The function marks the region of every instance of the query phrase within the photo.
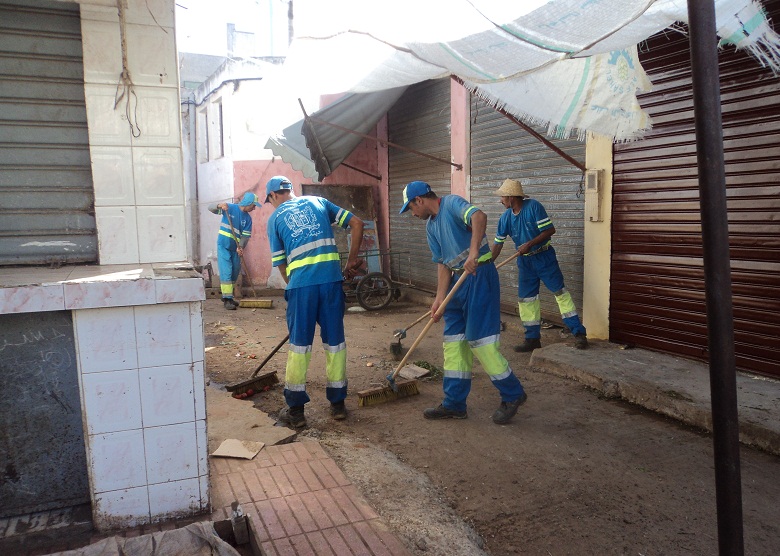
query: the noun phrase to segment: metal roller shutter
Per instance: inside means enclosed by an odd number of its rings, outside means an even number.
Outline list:
[[[641,97],[641,105],[653,116],[654,128],[644,141],[615,146],[610,314],[610,340],[707,360],[707,334],[698,183],[689,51],[687,36],[666,35],[650,38],[650,49],[641,49],[640,60],[654,83],[654,91]],[[780,80],[751,57],[728,48],[720,51],[720,72],[733,296],[736,361],[739,368],[780,377],[780,291],[777,287],[780,260]],[[780,1],[768,3],[772,20],[780,21]]]
[[[584,196],[581,192],[582,172],[520,127],[472,95],[471,111],[471,201],[488,215],[488,239],[492,245],[499,217],[505,210],[494,192],[506,178],[523,179],[524,192],[544,205],[556,228],[556,232],[552,240],[564,278],[565,285],[570,292],[578,309],[582,308],[584,233]],[[513,313],[517,313],[517,266],[511,263],[500,269],[502,309]],[[542,284],[540,294],[542,315],[544,319],[563,324],[554,296]],[[573,158],[584,163],[585,155],[585,142],[571,140],[551,140],[554,144]],[[501,259],[514,252],[514,245],[507,244],[502,252]],[[545,128],[533,128],[543,136],[546,132]]]
[[[391,147],[389,151],[390,225],[390,249],[394,252],[410,252],[411,261],[400,265],[400,276],[393,276],[394,279],[409,282],[420,288],[435,291],[437,279],[437,267],[432,261],[426,238],[425,223],[408,213],[399,216],[403,189],[410,181],[419,180],[427,182],[439,196],[449,194],[451,189],[450,165]],[[450,133],[450,79],[442,79],[417,84],[410,87],[388,113],[388,134],[391,142],[447,160],[451,158]]]
[[[97,240],[93,205],[94,201],[85,103],[79,6],[75,4],[29,0],[0,0],[0,208],[0,265],[92,262],[97,260]]]

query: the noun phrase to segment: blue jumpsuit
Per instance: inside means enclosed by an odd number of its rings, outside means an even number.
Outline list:
[[[251,215],[241,210],[238,204],[227,203],[228,213],[233,226],[232,235],[227,216],[221,209],[217,209],[217,213],[222,216],[217,242],[217,257],[222,297],[232,299],[234,292],[234,284],[240,274],[241,268],[240,258],[237,252],[240,243],[244,246],[251,236],[252,224]]]
[[[494,385],[499,390],[502,402],[513,402],[523,395],[524,389],[500,351],[500,294],[498,273],[493,263],[486,237],[483,237],[479,252],[477,272],[468,277],[450,300],[444,311],[444,377],[443,381],[444,399],[442,404],[445,408],[456,411],[465,411],[467,398],[471,387],[473,356],[476,355]],[[454,271],[448,289],[454,285],[468,256],[471,242],[471,215],[479,209],[458,195],[447,195],[440,199],[439,211],[437,215],[428,219],[426,230],[433,261],[446,266]]]
[[[346,362],[346,348],[343,320],[345,309],[345,296],[342,285],[343,278],[338,250],[331,227],[332,222],[346,229],[353,214],[321,197],[304,196],[294,198],[279,205],[269,218],[268,231],[273,267],[285,264],[289,280],[285,295],[287,302],[287,321],[290,337],[284,392],[287,405],[291,407],[302,406],[310,400],[306,390],[306,376],[311,357],[311,353],[316,324],[320,325],[321,336],[326,352],[326,397],[332,404],[344,401],[347,393]]]
[[[565,287],[562,273],[553,248],[549,241],[541,246],[535,246],[534,250],[517,259],[519,274],[518,286],[519,312],[527,339],[539,339],[541,335],[541,317],[539,295],[541,280],[554,295],[564,322],[573,335],[586,334],[586,330],[581,322],[571,295]],[[503,244],[509,236],[515,243],[515,249],[554,226],[542,204],[533,199],[524,197],[520,211],[516,216],[510,207],[499,218],[495,243]]]

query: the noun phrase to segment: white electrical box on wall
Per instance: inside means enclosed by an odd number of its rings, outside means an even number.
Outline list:
[[[588,220],[592,222],[598,222],[602,221],[601,210],[601,200],[603,184],[603,170],[587,170],[585,173],[585,214]]]

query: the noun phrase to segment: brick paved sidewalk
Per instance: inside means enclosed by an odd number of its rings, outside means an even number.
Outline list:
[[[229,519],[231,502],[238,501],[249,516],[255,531],[257,542],[266,556],[344,556],[355,555],[410,556],[409,552],[368,504],[357,489],[316,441],[308,440],[266,447],[252,460],[210,457],[212,516],[213,521]]]

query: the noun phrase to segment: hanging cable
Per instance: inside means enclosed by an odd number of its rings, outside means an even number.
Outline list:
[[[114,111],[124,99],[125,105],[125,116],[131,129],[131,133],[134,138],[140,137],[141,133],[137,118],[137,111],[138,101],[128,67],[127,52],[126,25],[126,21],[124,9],[124,0],[117,0],[119,18],[122,56],[122,71],[115,95]],[[131,107],[131,96],[134,100],[132,109]]]

